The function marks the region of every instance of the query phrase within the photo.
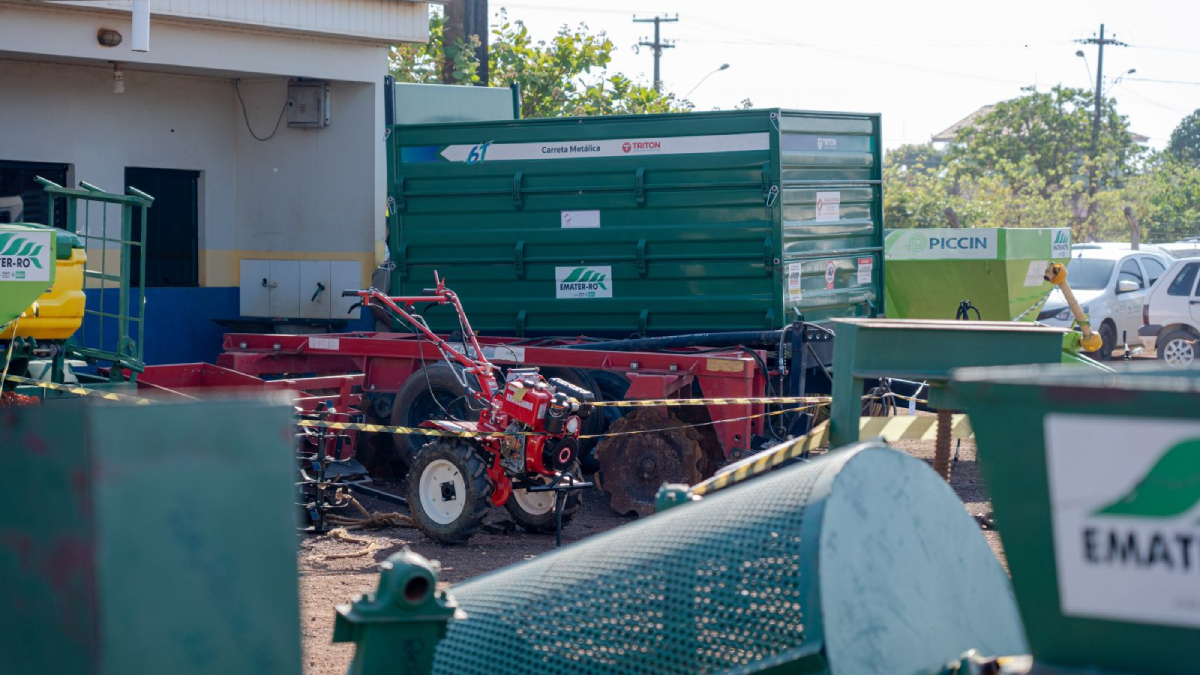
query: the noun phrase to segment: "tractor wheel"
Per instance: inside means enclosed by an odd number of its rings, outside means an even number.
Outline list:
[[[437,362],[418,370],[402,383],[395,397],[390,413],[390,425],[417,428],[422,423],[431,419],[445,419],[449,417],[456,420],[477,421],[479,413],[471,409],[468,403],[470,395],[451,370],[451,366],[443,362]],[[392,438],[399,460],[406,466],[411,467],[415,456],[422,448],[426,437],[417,435],[393,434]]]
[[[530,492],[524,489],[514,489],[505,506],[515,522],[527,531],[534,533],[552,533],[556,532],[555,498],[556,492]],[[562,522],[565,526],[582,505],[582,490],[571,490],[566,493],[563,507]],[[579,477],[579,470],[577,464],[568,471],[574,476]],[[550,479],[545,477],[539,477],[538,481],[544,484]]]
[[[490,507],[493,486],[486,473],[486,465],[474,446],[463,439],[437,439],[425,445],[418,454],[409,469],[407,499],[412,516],[418,526],[427,536],[443,544],[464,543],[479,530]]]
[[[653,432],[605,437],[598,445],[595,454],[600,466],[596,475],[598,486],[610,499],[610,508],[619,515],[634,513],[640,516],[653,515],[656,494],[663,483],[680,483],[694,485],[702,480],[707,461],[701,445],[702,438],[695,428],[689,427],[672,414],[664,418],[658,409],[639,408],[613,423],[608,433],[647,431]]]

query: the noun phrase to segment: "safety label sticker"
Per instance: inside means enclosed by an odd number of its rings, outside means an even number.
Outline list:
[[[1045,271],[1049,261],[1043,260],[1035,260],[1030,262],[1023,284],[1026,287],[1037,287],[1045,283]]]
[[[825,283],[825,290],[831,290],[834,288],[834,284],[836,273],[836,264],[832,261],[827,261],[824,275]]]
[[[870,285],[872,282],[873,258],[867,257],[865,258],[859,258],[857,264],[857,285]]]
[[[562,229],[587,228],[599,228],[601,224],[600,210],[585,210],[581,211],[560,211],[560,225]]]
[[[1065,615],[1123,620],[1132,622],[1200,628],[1200,421],[1051,414],[1044,419],[1049,494],[1060,609]]]
[[[338,350],[340,347],[340,342],[338,338],[332,338],[310,337],[308,340],[308,346],[310,349],[333,350]]]
[[[1071,245],[1070,242],[1070,229],[1066,228],[1053,230],[1053,236],[1051,257],[1055,259],[1069,258]]]
[[[815,221],[835,221],[840,219],[840,192],[836,191],[828,192],[816,192],[816,210]]]
[[[802,280],[801,263],[789,263],[787,267],[788,276],[787,285],[788,301],[796,302],[802,300],[801,278]]]
[[[556,294],[556,299],[599,298],[612,298],[612,266],[567,266],[555,268]]]

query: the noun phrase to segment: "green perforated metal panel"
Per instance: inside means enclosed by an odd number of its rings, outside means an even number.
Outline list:
[[[896,674],[941,666],[971,647],[987,653],[1023,653],[1025,643],[1007,579],[975,525],[953,493],[923,462],[876,444],[863,444],[667,511],[542,557],[451,588],[466,617],[452,621],[436,652],[433,672],[451,675],[510,673],[678,674],[760,672],[781,665],[787,672]]]

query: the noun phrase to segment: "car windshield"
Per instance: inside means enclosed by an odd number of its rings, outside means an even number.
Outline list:
[[[1068,266],[1068,282],[1073,290],[1101,290],[1107,287],[1115,262],[1111,260],[1076,258],[1071,261]]]

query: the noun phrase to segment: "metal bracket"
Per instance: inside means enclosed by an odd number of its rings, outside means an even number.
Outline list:
[[[640,239],[637,244],[636,251],[636,258],[637,270],[640,277],[646,277],[648,272],[647,251],[647,241],[644,239]]]
[[[408,276],[408,269],[407,254],[408,244],[400,244],[396,252],[396,256],[394,261],[395,265],[395,271],[401,281],[407,280]]]
[[[639,333],[643,336],[647,334],[648,326],[648,316],[649,312],[648,309],[642,309],[639,315]]]
[[[405,182],[405,177],[398,177],[396,183],[396,195],[395,199],[389,196],[389,201],[393,202],[396,211],[401,211],[406,209],[406,201],[404,196]]]
[[[519,171],[514,174],[512,194],[514,205],[518,209],[523,207],[523,195],[522,190],[523,172]]]
[[[527,310],[523,309],[518,312],[516,320],[515,332],[517,337],[525,337],[525,329],[527,321]]]
[[[645,183],[645,170],[642,166],[636,169],[635,175],[634,188],[635,199],[638,205],[645,205],[646,200]]]
[[[765,198],[765,204],[767,208],[771,208],[779,194],[779,187],[775,185],[772,185],[767,192]]]
[[[525,263],[524,259],[525,251],[525,242],[523,240],[516,242],[514,254],[514,269],[517,279],[525,279]]]
[[[770,275],[773,271],[774,266],[773,245],[773,239],[768,235],[764,240],[764,262],[765,272]]]

